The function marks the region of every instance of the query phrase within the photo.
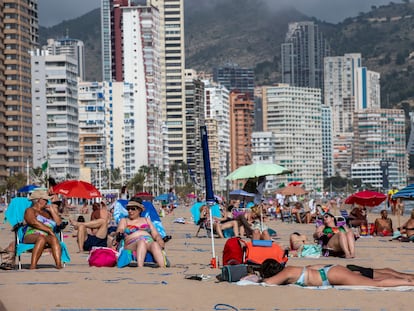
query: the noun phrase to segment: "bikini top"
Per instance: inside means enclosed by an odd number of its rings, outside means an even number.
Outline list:
[[[148,233],[151,233],[151,229],[148,223],[145,223],[140,226],[132,225],[127,225],[125,229],[124,230],[124,234],[126,235],[130,235],[138,231],[144,231]]]
[[[335,233],[342,232],[346,232],[345,228],[343,226],[335,227],[327,227],[325,226],[324,230],[323,228],[323,233],[326,235],[331,236],[335,234]]]

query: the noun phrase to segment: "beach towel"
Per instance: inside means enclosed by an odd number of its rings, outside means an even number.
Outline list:
[[[241,280],[232,284],[234,284],[241,286],[249,286],[249,285],[269,287],[280,286],[287,286],[315,290],[333,289],[340,290],[354,290],[377,291],[391,291],[410,292],[414,292],[414,286],[408,286],[386,287],[364,286],[358,286],[356,285],[352,286],[350,285],[346,286],[342,285],[328,286],[301,286],[293,284],[285,285],[269,285],[271,284],[253,282],[249,280]]]

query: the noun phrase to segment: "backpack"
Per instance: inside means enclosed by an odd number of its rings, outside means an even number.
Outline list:
[[[223,251],[223,258],[222,262],[223,266],[230,265],[238,265],[243,263],[244,251],[242,245],[244,245],[244,241],[242,241],[240,237],[232,237],[227,240],[224,246]]]
[[[239,281],[242,278],[248,275],[248,266],[244,264],[239,264],[241,265],[226,265],[221,268],[221,273],[218,277],[220,281],[235,282]]]
[[[263,263],[263,261],[269,258],[272,258],[279,262],[279,263],[284,264],[288,261],[288,251],[283,249],[281,246],[274,242],[273,242],[266,246],[261,246],[262,243],[257,243],[257,247],[255,242],[264,242],[262,241],[252,241],[254,242],[247,241],[245,244],[245,263],[255,265],[253,264],[259,265]]]

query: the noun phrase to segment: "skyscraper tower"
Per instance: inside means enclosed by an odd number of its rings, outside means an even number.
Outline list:
[[[323,60],[325,56],[329,56],[330,52],[328,44],[324,38],[317,25],[310,21],[290,23],[285,41],[281,46],[281,66],[282,82],[293,86],[318,88],[323,89]]]
[[[142,6],[153,7],[158,10],[157,47],[158,47],[157,64],[153,69],[158,71],[160,77],[159,92],[159,106],[162,110],[162,121],[167,130],[167,137],[166,141],[169,159],[162,169],[167,172],[167,165],[186,161],[186,148],[185,103],[184,92],[185,88],[184,57],[184,31],[183,0],[102,0],[102,30],[103,76],[105,80],[132,82],[127,80],[124,75],[126,71],[124,64],[131,65],[124,58],[124,43],[129,41],[133,44],[139,44],[135,38],[126,38],[121,27],[123,8],[130,6]],[[144,51],[148,51],[150,45],[144,45]],[[138,92],[137,84],[133,88]],[[162,130],[157,132],[161,134]],[[149,160],[155,158],[149,157]]]
[[[4,75],[0,75],[1,80],[0,85],[4,85],[5,108],[4,112],[5,119],[3,119],[0,111],[0,128],[5,128],[6,154],[5,153],[7,163],[5,168],[2,161],[4,158],[3,148],[0,152],[0,178],[17,173],[25,173],[27,165],[32,163],[32,123],[31,90],[31,63],[29,51],[37,46],[38,38],[37,0],[2,0],[0,5],[3,16],[0,20],[3,27],[0,26],[2,45],[0,44],[0,55],[4,55]],[[3,142],[0,130],[0,145]]]

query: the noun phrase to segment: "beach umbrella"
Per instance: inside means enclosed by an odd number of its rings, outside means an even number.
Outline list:
[[[54,193],[58,193],[70,198],[79,198],[88,199],[97,198],[101,197],[101,193],[99,191],[95,186],[90,183],[80,180],[68,180],[63,182],[62,182],[53,187]]]
[[[308,193],[305,189],[299,186],[289,186],[289,185],[280,189],[276,190],[276,192],[285,196],[298,195],[304,195]]]
[[[346,198],[344,202],[346,204],[357,204],[368,207],[374,207],[379,205],[384,201],[385,201],[387,197],[385,194],[374,191],[369,190],[365,190],[353,194]]]
[[[303,182],[299,181],[293,181],[289,183],[288,182],[288,186],[299,186],[303,184]]]
[[[399,198],[404,199],[410,200],[414,200],[414,184],[411,184],[404,188],[403,188],[396,193],[392,195],[392,199],[394,200]]]
[[[153,195],[147,192],[139,192],[134,195],[134,197],[138,197],[142,199],[143,200],[152,200],[154,198]]]
[[[26,185],[18,189],[17,192],[21,193],[30,192],[34,190],[35,189],[39,188],[39,186],[31,184],[27,185]]]
[[[253,197],[256,196],[254,195],[256,194],[245,191],[241,189],[236,189],[238,190],[234,190],[229,193],[229,195],[234,196]]]
[[[253,163],[253,164],[242,166],[237,169],[231,173],[226,177],[227,180],[231,180],[246,179],[259,177],[263,176],[289,174],[293,172],[293,171],[286,168],[277,164],[267,163]]]

